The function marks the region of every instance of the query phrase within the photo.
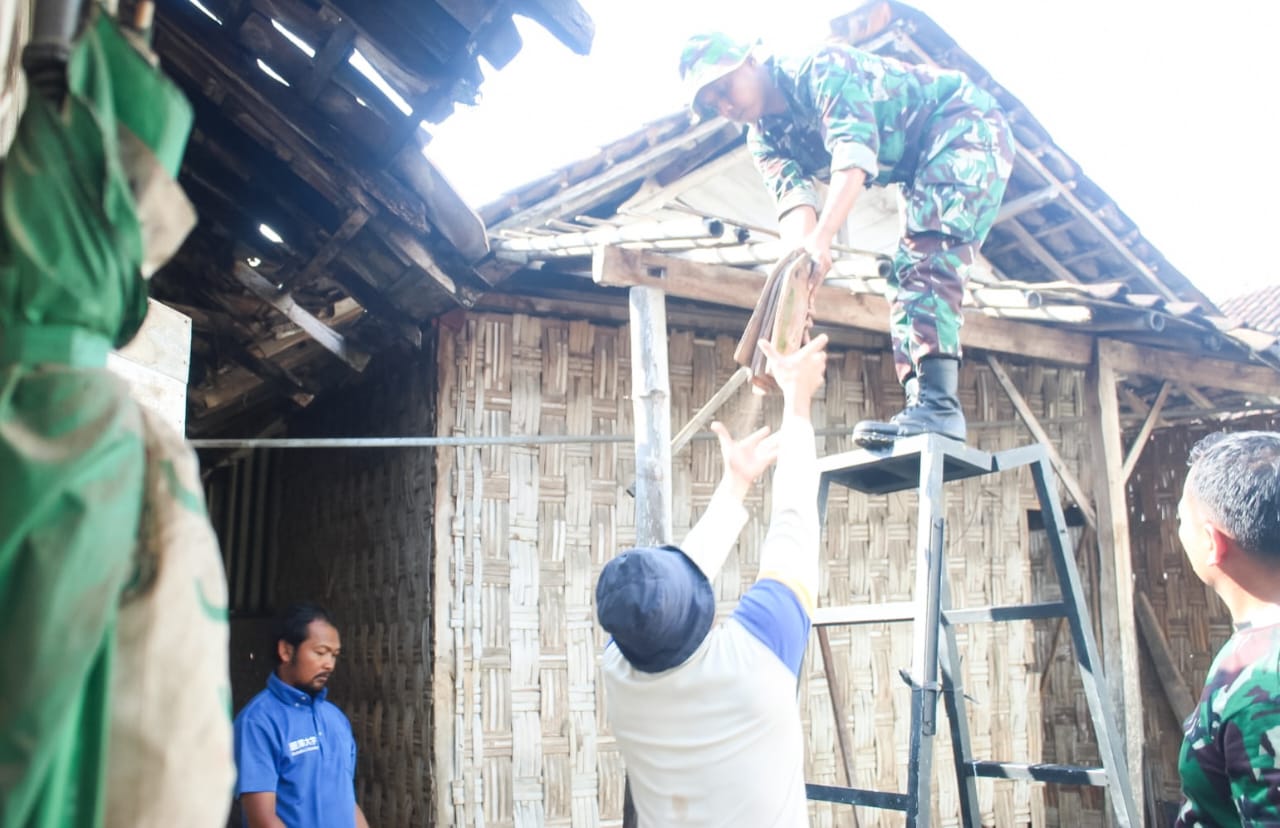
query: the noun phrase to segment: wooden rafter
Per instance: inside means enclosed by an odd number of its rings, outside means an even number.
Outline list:
[[[345,337],[316,317],[300,305],[288,294],[280,294],[272,283],[244,264],[237,263],[234,270],[235,279],[262,301],[270,305],[297,325],[320,345],[357,371],[363,371],[371,356],[347,341]]]
[[[1049,456],[1050,461],[1064,485],[1091,526],[1097,526],[1097,517],[1091,502],[1085,490],[1061,456],[1048,433],[1041,424],[1008,373],[995,355],[987,354],[986,359],[988,366],[1010,400],[1019,416],[1037,441],[1044,445]]]
[[[1121,474],[1122,480],[1127,481],[1131,475],[1153,430],[1158,422],[1165,403],[1173,386],[1171,382],[1167,381],[1162,384],[1161,388],[1124,460]]]

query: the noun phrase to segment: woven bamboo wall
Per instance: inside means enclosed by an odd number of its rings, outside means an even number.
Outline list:
[[[1193,696],[1198,698],[1211,661],[1231,633],[1231,619],[1223,603],[1193,574],[1178,539],[1176,513],[1186,475],[1188,453],[1195,442],[1218,427],[1195,426],[1158,430],[1146,448],[1130,480],[1129,497],[1136,588],[1147,594],[1168,640],[1177,667]],[[1145,668],[1143,674],[1145,732],[1150,784],[1160,799],[1171,804],[1181,800],[1177,761],[1183,735],[1180,723],[1190,714],[1189,710],[1172,711],[1153,669]],[[1257,417],[1226,423],[1225,430],[1280,430],[1280,417]]]
[[[597,667],[604,638],[593,622],[592,589],[602,564],[634,540],[633,503],[625,493],[634,468],[631,444],[621,443],[447,449],[439,453],[436,517],[435,626],[437,824],[503,826],[620,824],[623,767],[606,725]],[[440,434],[631,434],[629,342],[626,328],[518,315],[473,314],[440,337]],[[1026,601],[1045,586],[1030,559],[1026,511],[1037,506],[1028,473],[1009,473],[947,486],[949,580],[957,606]],[[976,753],[987,758],[1027,761],[1042,757],[1042,710],[1077,704],[1041,698],[1041,664],[1052,630],[1023,624],[967,628],[960,638]],[[910,664],[910,627],[886,626],[833,629],[832,645],[850,708],[840,713],[852,727],[859,786],[904,790],[909,692],[897,672]],[[837,491],[829,506],[820,604],[906,600],[911,592],[916,508],[914,493],[871,497]],[[902,400],[887,359],[879,349],[835,353],[814,416],[818,428],[850,426],[861,417],[889,415]],[[732,340],[671,332],[672,422],[678,428],[733,371]],[[1085,447],[1079,372],[1009,367],[1077,474]],[[993,451],[1030,440],[993,376],[969,363],[961,379],[972,443]],[[808,649],[799,696],[809,742],[808,779],[841,784],[833,720],[817,647]],[[674,459],[675,535],[681,536],[706,506],[719,475],[718,449],[712,441],[698,441]],[[982,781],[979,788],[985,822],[1002,826],[1058,824],[1039,786]],[[756,489],[747,505],[754,516],[716,587],[724,612],[754,579],[769,501],[767,485]],[[937,741],[939,825],[954,825],[957,802],[945,729]],[[814,826],[850,825],[847,808],[814,804]],[[746,391],[726,408],[725,417],[740,430],[753,419]],[[899,818],[865,810],[861,825],[899,824]],[[820,454],[850,449],[847,437],[826,437]],[[776,423],[776,402],[765,403],[763,420]]]
[[[342,639],[342,655],[330,686],[331,697],[350,718],[359,749],[356,795],[372,826],[431,825],[430,804],[434,794],[430,769],[432,714],[430,688],[432,523],[434,455],[431,449],[328,449],[279,452],[278,523],[274,540],[275,573],[271,604],[275,610],[295,600],[318,601],[334,613]],[[412,360],[388,354],[370,366],[356,387],[329,398],[292,426],[299,436],[390,436],[434,434],[434,357],[428,352]]]

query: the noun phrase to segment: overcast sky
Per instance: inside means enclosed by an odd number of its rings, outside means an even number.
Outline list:
[[[927,13],[1043,124],[1055,141],[1130,217],[1171,262],[1215,301],[1280,281],[1280,256],[1270,249],[1280,192],[1280,157],[1274,37],[1280,30],[1280,4],[1265,0],[1173,4],[1154,0],[920,0],[913,5]],[[829,20],[857,6],[855,0],[580,0],[597,24],[592,55],[577,57],[542,29],[517,17],[526,46],[502,72],[488,71],[479,106],[462,108],[436,128],[428,154],[466,199],[476,207],[548,171],[582,157],[683,105],[676,69],[681,44],[690,33],[716,29],[745,38],[760,38],[778,50],[802,48],[825,37]]]

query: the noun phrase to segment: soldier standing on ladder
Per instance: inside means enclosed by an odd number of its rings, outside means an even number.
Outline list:
[[[749,126],[748,146],[779,213],[783,243],[806,250],[814,260],[817,280],[831,267],[831,244],[865,186],[902,182],[906,201],[906,233],[899,246],[890,280],[890,324],[896,373],[906,392],[906,407],[887,422],[863,421],[854,428],[854,441],[865,446],[885,445],[898,438],[932,432],[963,441],[967,431],[958,398],[961,308],[966,275],[996,217],[1012,167],[1014,147],[1011,131],[994,98],[960,72],[908,64],[862,51],[842,43],[829,43],[798,59],[764,56],[751,46],[716,33],[690,37],[680,58],[680,73],[694,111],[703,118],[718,115]],[[831,176],[826,204],[820,204],[811,179]]]

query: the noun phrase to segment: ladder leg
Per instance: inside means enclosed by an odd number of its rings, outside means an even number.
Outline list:
[[[943,457],[930,442],[929,448],[921,452],[915,587],[913,597],[916,608],[913,635],[914,650],[911,668],[911,723],[908,765],[908,795],[907,828],[931,826],[931,786],[933,774],[933,738],[937,729],[938,665],[938,644],[940,621],[940,594],[945,526],[945,504],[943,492]]]
[[[849,742],[849,735],[845,723],[844,708],[844,698],[835,669],[826,627],[818,627],[817,632],[830,699],[832,706],[837,739],[847,784],[850,788],[855,786],[855,777],[852,759],[852,748]],[[856,806],[851,805],[852,822],[853,828],[859,828]]]
[[[961,667],[957,642],[954,627],[944,621],[940,642],[942,653],[940,661],[943,697],[950,726],[962,821],[966,828],[981,828],[981,819],[975,777],[970,771],[970,761],[973,755],[961,678]],[[942,610],[951,609],[949,586],[944,576],[941,585]]]
[[[1079,574],[1071,547],[1062,510],[1052,480],[1052,472],[1046,458],[1030,464],[1053,558],[1067,610],[1073,645],[1104,768],[1117,825],[1126,828],[1143,824],[1135,803],[1127,769],[1123,742],[1105,687],[1102,665],[1094,638]]]

